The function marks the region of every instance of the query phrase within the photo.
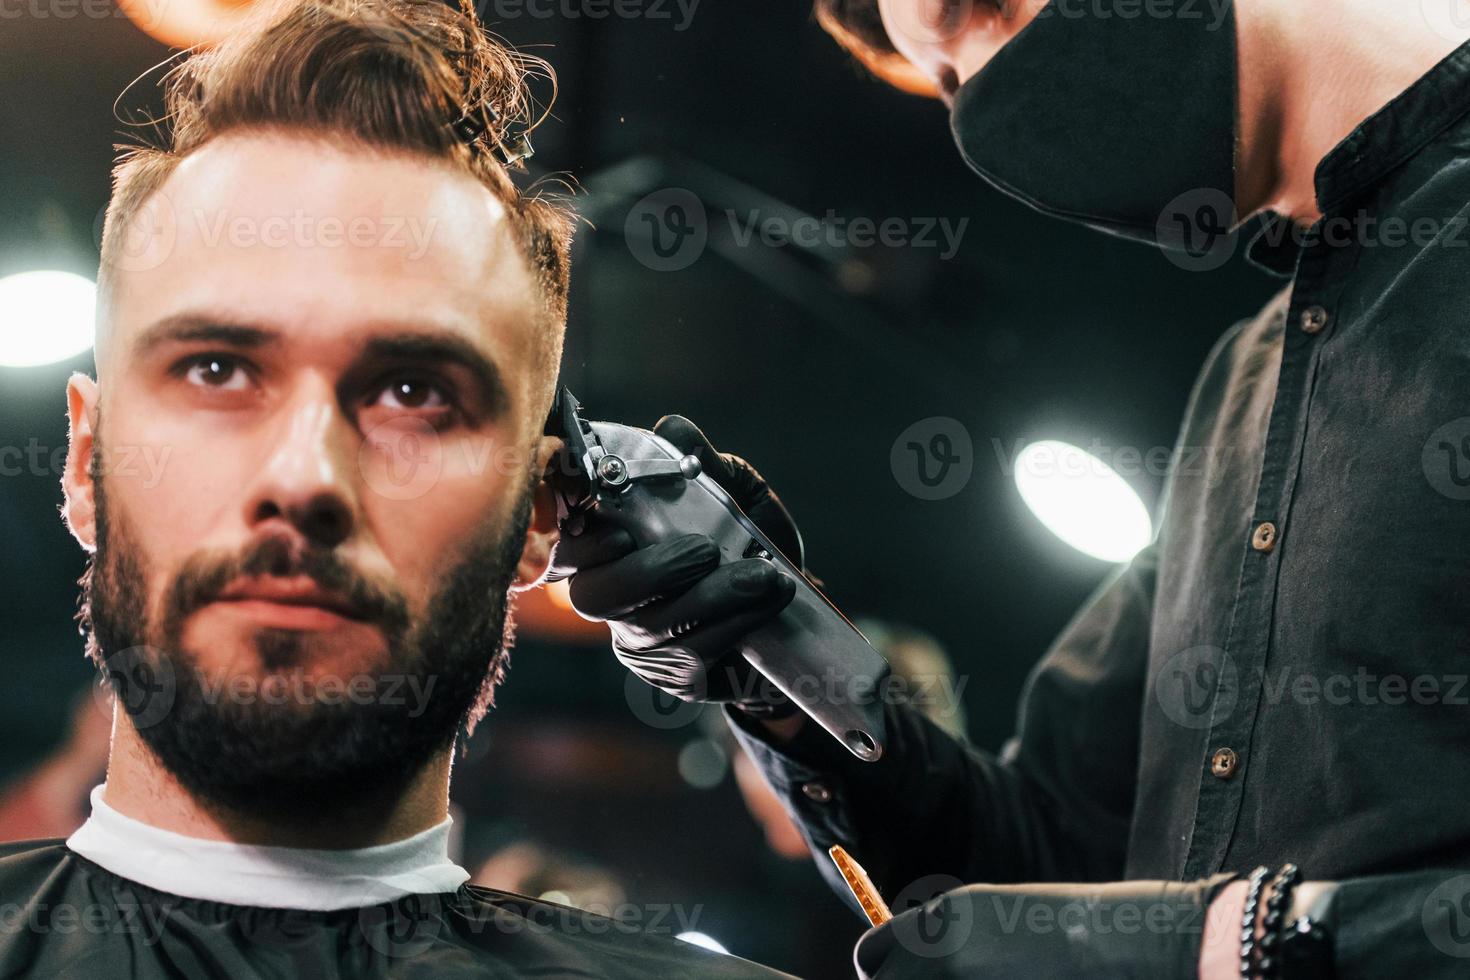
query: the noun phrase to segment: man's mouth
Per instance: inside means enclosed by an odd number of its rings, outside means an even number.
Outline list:
[[[212,604],[269,625],[287,629],[308,630],[329,630],[367,622],[363,612],[340,594],[323,589],[308,577],[300,576],[286,578],[266,576],[237,580],[221,591]]]

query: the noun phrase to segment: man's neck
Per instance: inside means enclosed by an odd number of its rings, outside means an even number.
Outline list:
[[[1470,37],[1470,3],[1465,0],[1428,0],[1387,4],[1381,0],[1236,0],[1240,59],[1240,137],[1237,194],[1242,218],[1268,208],[1306,225],[1320,218],[1314,180],[1318,163],[1353,130]]]
[[[448,816],[448,786],[451,757],[449,749],[434,757],[402,792],[389,799],[360,803],[314,814],[311,820],[292,820],[225,809],[197,800],[161,765],[142,740],[127,713],[118,710],[114,720],[112,747],[107,770],[105,801],[123,815],[156,828],[200,839],[257,845],[323,849],[345,849],[369,847],[405,839],[439,824]]]

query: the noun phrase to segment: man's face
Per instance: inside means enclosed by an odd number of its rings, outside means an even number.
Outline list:
[[[411,774],[488,695],[485,677],[499,658],[507,588],[516,576],[534,577],[537,555],[524,556],[534,477],[541,469],[539,361],[547,323],[499,202],[472,178],[422,160],[273,134],[218,137],[184,161],[149,205],[152,242],[121,257],[96,389],[74,381],[73,410],[96,423],[96,557],[87,597],[99,657],[139,646],[154,672],[173,673],[178,690],[168,715],[138,725],[141,735],[189,789],[236,805],[308,784],[347,786],[372,772],[391,781]],[[68,502],[69,518],[85,544],[89,515]],[[129,453],[152,454],[152,468],[119,465]]]
[[[984,67],[1004,45],[1032,21],[1049,0],[877,0],[880,14],[887,35],[896,50],[935,85],[947,105],[960,86]]]

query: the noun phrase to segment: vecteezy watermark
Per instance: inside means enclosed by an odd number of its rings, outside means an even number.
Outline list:
[[[112,716],[115,703],[120,702],[130,717],[135,728],[142,730],[163,721],[172,710],[177,692],[177,679],[170,661],[148,646],[134,646],[107,655],[99,682],[93,686],[93,693],[98,707],[108,717]]]
[[[1195,21],[1202,21],[1207,32],[1218,30],[1225,25],[1233,0],[1054,0],[1037,14],[1037,18],[1058,17],[1065,19],[1108,19],[1131,20],[1141,19]]]
[[[971,20],[976,0],[916,0],[912,2],[894,4],[885,19],[885,28],[923,43],[939,43],[953,39]]]
[[[1228,472],[1228,463],[1235,449],[1229,446],[1161,446],[1145,447],[1109,444],[1096,437],[1081,448],[1085,453],[1065,451],[1058,447],[1055,451],[1019,439],[1013,440],[1009,447],[999,438],[992,438],[992,447],[1002,474],[1009,477],[1022,465],[1031,476],[1077,478],[1088,476],[1106,476],[1108,471],[1125,478],[1144,476],[1163,479],[1173,477],[1202,478],[1209,487],[1217,485]]]
[[[1131,20],[1139,19],[1200,21],[1206,31],[1217,31],[1226,25],[1232,0],[1053,0],[1036,12],[1036,20],[1059,19]],[[918,0],[895,5],[892,11],[885,11],[884,23],[887,28],[921,43],[940,43],[952,40],[969,25],[976,7],[976,0]]]
[[[788,679],[782,689],[756,671],[724,666],[721,674],[697,677],[685,700],[652,686],[631,672],[625,678],[625,699],[636,718],[655,729],[674,730],[696,722],[704,712],[704,693],[716,685],[732,700],[750,703],[777,701],[786,697],[805,704],[819,703],[833,705],[922,704],[925,714],[934,719],[953,719],[963,710],[963,694],[969,682],[968,675],[955,675],[947,672],[892,674],[879,683],[872,676],[841,674],[832,669],[819,673],[800,673]]]
[[[1470,707],[1470,673],[1403,673],[1374,670],[1363,664],[1351,669],[1322,670],[1290,664],[1272,668],[1257,666],[1242,669],[1222,647],[1202,645],[1185,649],[1165,660],[1153,676],[1152,693],[1162,711],[1171,721],[1186,729],[1204,730],[1229,718],[1235,709],[1242,689],[1258,690],[1263,705],[1325,706],[1329,708],[1423,706]]]
[[[234,214],[227,208],[213,209],[195,208],[185,216],[192,222],[200,240],[207,248],[229,247],[239,249],[320,248],[324,249],[371,248],[403,250],[409,260],[418,260],[427,252],[438,225],[437,219],[408,215],[355,215],[348,217],[329,214],[314,214],[299,208],[288,214],[256,215]]]
[[[525,18],[536,20],[560,19],[565,20],[640,20],[670,24],[674,32],[683,32],[690,27],[701,0],[478,0],[476,6],[481,20],[486,22],[509,21]]]
[[[1234,709],[1239,691],[1239,676],[1233,660],[1222,648],[1209,645],[1197,645],[1176,653],[1164,662],[1154,676],[1153,695],[1167,718],[1185,729],[1200,730],[1209,728],[1214,720],[1227,718]]]
[[[209,249],[374,249],[399,251],[410,261],[422,260],[440,230],[438,219],[431,216],[314,213],[300,207],[288,213],[258,215],[237,213],[228,208],[192,208],[179,211],[166,193],[156,193],[125,219],[125,224],[113,233],[113,249],[105,256],[110,266],[121,271],[144,272],[158,267],[171,256],[182,235]],[[105,232],[106,208],[98,212],[93,235],[100,249]]]
[[[1425,23],[1437,34],[1447,40],[1459,42],[1470,36],[1470,4],[1463,0],[1418,0],[1420,13]]]
[[[890,908],[895,916],[889,926],[894,939],[907,951],[923,958],[942,958],[959,951],[970,938],[975,925],[973,904],[967,901],[953,901],[950,894],[964,885],[960,880],[951,876],[935,874],[923,877],[907,885],[890,901]]]
[[[1043,898],[1022,894],[1002,895],[991,893],[986,911],[994,916],[995,925],[1001,934],[1025,933],[1039,935],[1056,933],[1098,935],[1114,934],[1125,935],[1202,935],[1206,922],[1205,908],[1197,901],[1182,899],[1111,899],[1096,895],[1059,902],[1049,897]]]
[[[1201,188],[1184,192],[1169,202],[1161,212],[1155,227],[1156,240],[1171,246],[1164,250],[1165,257],[1175,265],[1188,271],[1209,271],[1223,266],[1235,253],[1238,237],[1236,230],[1237,221],[1234,203],[1228,194],[1216,188]]]
[[[1416,248],[1470,249],[1470,217],[1456,214],[1445,217],[1426,215],[1411,216],[1375,214],[1363,208],[1352,212],[1327,216],[1309,227],[1286,220],[1269,221],[1260,230],[1258,242],[1272,248],[1314,245],[1336,248],[1385,249]],[[1222,191],[1200,187],[1177,196],[1160,212],[1155,231],[1159,241],[1169,246],[1163,252],[1170,262],[1189,271],[1209,271],[1224,265],[1235,253],[1239,239],[1233,202]]]
[[[143,489],[153,489],[159,485],[174,449],[171,445],[108,445],[101,448],[95,461],[96,474],[129,479],[140,479]],[[33,436],[24,446],[0,446],[0,477],[31,476],[60,477],[64,472],[68,449],[66,445],[46,446]]]
[[[709,229],[705,204],[690,190],[674,187],[657,190],[640,199],[629,211],[624,224],[625,239],[634,258],[651,270],[661,272],[678,271],[689,267],[702,255],[707,244]]]
[[[421,892],[360,909],[357,924],[368,944],[383,955],[398,958],[414,958],[450,931],[463,935],[649,935],[672,936],[696,929],[705,909],[702,904],[687,906],[676,903],[588,903],[585,909],[543,901],[506,903],[463,893],[454,895]]]
[[[113,0],[0,0],[0,21],[26,18],[41,20],[73,20],[78,18],[94,20],[127,17],[127,12]],[[157,0],[137,5],[151,10],[161,5]]]
[[[765,214],[759,209],[750,209],[744,212],[729,209],[725,212],[734,242],[741,247],[747,247],[755,240],[768,247],[779,248],[794,245],[807,249],[825,245],[836,248],[869,248],[874,247],[936,249],[940,260],[950,260],[957,252],[970,219],[964,216],[956,221],[946,217],[921,216],[908,218],[893,216],[877,219],[865,216],[843,217],[830,208],[822,217],[807,215],[794,217],[778,214]]]
[[[34,901],[23,904],[15,902],[0,902],[0,936],[71,936],[81,934],[93,936],[129,936],[140,946],[151,946],[160,941],[167,923],[173,912],[166,904],[145,902],[127,903],[108,901],[79,903],[67,902]]]
[[[898,434],[890,448],[890,468],[899,486],[910,495],[923,500],[939,500],[954,496],[967,485],[973,472],[974,458],[973,442],[966,427],[955,418],[936,416],[917,421]]]
[[[458,478],[482,478],[490,474],[513,478],[530,475],[530,468],[536,460],[533,447],[509,442],[493,437],[455,435],[446,439],[423,418],[403,417],[383,422],[368,431],[358,449],[358,468],[367,487],[381,496],[397,501],[418,499],[432,490],[447,472]],[[559,454],[548,465],[547,475],[576,475],[576,461]]]
[[[222,702],[239,705],[265,704],[275,706],[292,704],[297,706],[354,704],[361,706],[374,705],[409,706],[408,718],[417,718],[426,710],[437,681],[436,675],[382,673],[378,674],[361,673],[348,676],[309,673],[300,667],[286,672],[272,671],[261,676],[250,673],[199,675],[203,700],[211,706]]]
[[[942,261],[956,256],[970,219],[932,216],[844,216],[829,208],[823,216],[749,209],[726,208],[723,214],[728,240],[732,247],[868,249],[874,247],[932,249]],[[679,271],[689,267],[704,254],[711,232],[711,212],[697,195],[685,188],[672,187],[656,190],[632,205],[624,221],[624,235],[631,253],[641,264],[655,271]]]
[[[625,700],[634,716],[642,723],[657,730],[675,730],[696,722],[704,713],[705,705],[697,700],[684,700],[651,685],[632,672],[628,672],[625,677]]]
[[[444,468],[444,449],[437,430],[424,419],[406,418],[387,421],[368,431],[359,449],[358,465],[365,482],[370,489],[384,498],[397,501],[418,499],[436,486]],[[482,457],[476,452],[470,468],[481,474],[492,453]],[[524,465],[526,454],[520,453],[509,465]]]
[[[1434,490],[1452,500],[1462,501],[1470,500],[1470,415],[1447,422],[1430,434],[1422,449],[1421,465],[1426,479]]]
[[[1459,875],[1441,882],[1430,893],[1422,905],[1421,920],[1424,931],[1435,948],[1449,956],[1459,958],[1470,958],[1470,875]]]

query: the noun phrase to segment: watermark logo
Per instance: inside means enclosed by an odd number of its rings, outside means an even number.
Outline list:
[[[683,700],[647,683],[636,674],[629,671],[625,676],[625,700],[633,714],[641,723],[658,730],[673,730],[685,727],[697,721],[704,711],[704,705],[698,700]]]
[[[113,249],[104,258],[110,269],[125,272],[146,272],[158,267],[169,258],[175,247],[178,235],[178,217],[168,195],[158,191],[125,218],[115,218],[123,223],[113,234]],[[106,207],[98,212],[94,225],[94,240],[101,252],[106,221]]]
[[[435,887],[425,879],[419,883],[421,892],[386,901],[372,888],[365,892],[358,918],[359,929],[370,947],[382,955],[392,958],[415,958],[435,944],[445,926],[443,902]]]
[[[1188,271],[1211,271],[1224,265],[1235,253],[1238,236],[1234,230],[1236,223],[1234,203],[1226,193],[1216,188],[1198,188],[1181,194],[1168,203],[1159,215],[1155,231],[1157,241],[1174,246],[1165,249],[1165,255],[1171,263]]]
[[[1037,14],[1037,19],[1059,17],[1063,19],[1127,20],[1148,19],[1155,20],[1206,21],[1203,29],[1211,33],[1226,25],[1232,0],[1053,0]]]
[[[967,429],[955,418],[937,416],[920,420],[904,429],[893,442],[890,452],[890,466],[895,479],[904,491],[922,500],[941,500],[955,495],[967,485],[973,472],[974,458],[973,442]]]
[[[629,249],[638,261],[651,270],[660,272],[679,271],[689,267],[701,257],[708,242],[708,221],[704,203],[688,189],[674,187],[657,190],[641,199],[631,208],[625,221],[624,232]]]
[[[888,926],[895,940],[907,951],[922,958],[943,958],[958,952],[970,938],[974,928],[974,904],[964,894],[951,894],[964,885],[959,879],[944,875],[930,875],[919,879],[905,887],[894,899],[890,906],[895,916]]]
[[[974,0],[917,0],[893,5],[884,21],[886,27],[918,42],[930,44],[939,43],[953,39],[969,24],[974,10]]]
[[[1421,456],[1421,464],[1426,479],[1432,488],[1449,499],[1462,501],[1470,499],[1470,416],[1455,419],[1436,429],[1425,442]]]
[[[136,729],[142,730],[161,722],[169,715],[174,704],[177,688],[175,673],[168,660],[147,646],[136,646],[119,650],[107,656],[103,669],[104,678],[94,685],[93,693],[99,707],[110,715],[116,702],[127,711]]]
[[[1450,41],[1460,42],[1470,35],[1470,4],[1463,0],[1418,0],[1419,10],[1426,25],[1439,36]]]
[[[1200,730],[1209,728],[1215,718],[1225,719],[1233,712],[1238,694],[1238,672],[1233,659],[1223,648],[1207,645],[1200,645],[1183,650],[1167,659],[1155,675],[1153,693],[1161,709],[1170,720],[1186,729]]]
[[[738,247],[748,247],[754,240],[772,249],[793,246],[801,248],[865,249],[880,245],[887,248],[934,249],[942,262],[952,259],[958,252],[970,219],[933,216],[902,217],[894,215],[877,219],[867,216],[844,217],[831,208],[822,216],[767,213],[756,207],[742,213],[730,208],[725,212],[732,239]]]
[[[1430,892],[1422,908],[1422,924],[1429,941],[1440,951],[1455,958],[1470,958],[1470,875],[1460,875],[1443,882]]]
[[[359,449],[359,469],[370,490],[390,500],[403,501],[418,499],[433,489],[442,474],[443,458],[438,432],[426,420],[406,417],[388,420],[370,430],[366,435]]]
[[[558,18],[566,20],[603,20],[611,18],[621,20],[642,20],[671,24],[674,32],[681,33],[689,29],[701,0],[481,0],[477,7],[481,20],[489,22],[509,21],[525,17],[535,20]]]

